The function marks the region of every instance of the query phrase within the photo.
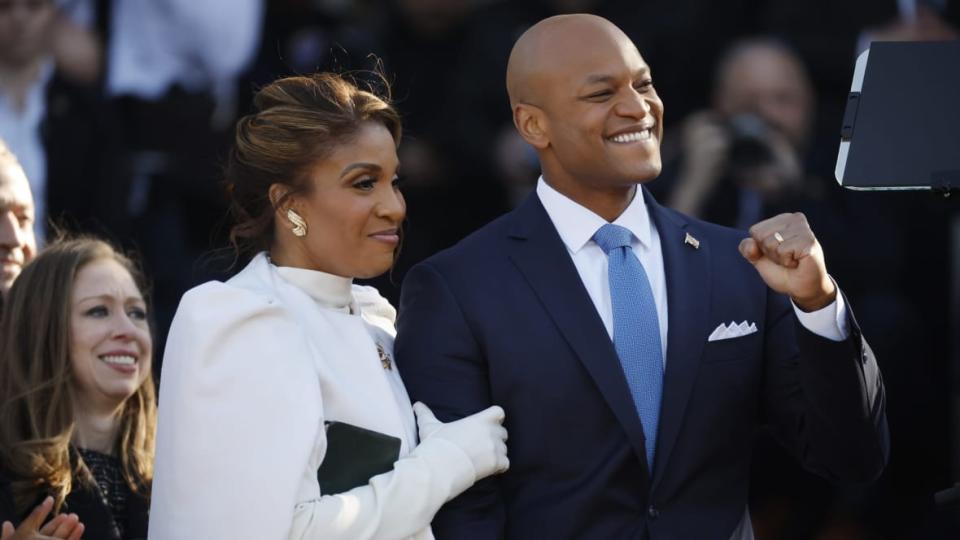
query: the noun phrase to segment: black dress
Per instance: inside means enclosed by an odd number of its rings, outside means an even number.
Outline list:
[[[82,458],[96,480],[96,485],[75,481],[73,490],[66,498],[61,513],[76,513],[85,527],[83,538],[87,540],[146,540],[149,506],[149,500],[132,492],[123,479],[121,464],[118,458],[90,450],[76,449],[72,456]],[[29,514],[35,506],[40,504],[45,496],[41,496],[27,511],[18,514],[15,508],[8,475],[4,472],[0,477],[0,521],[9,520],[17,524]]]

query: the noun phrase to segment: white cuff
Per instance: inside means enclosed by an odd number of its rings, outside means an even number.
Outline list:
[[[445,491],[445,501],[449,501],[473,485],[477,480],[474,466],[468,455],[458,446],[439,437],[425,439],[411,452],[410,456],[422,459],[434,476],[434,483],[443,485],[443,491]]]
[[[823,308],[812,312],[806,312],[798,308],[796,304],[791,300],[796,315],[803,326],[813,333],[836,342],[845,341],[849,336],[849,328],[847,316],[847,311],[843,295],[834,280],[836,288],[836,297],[835,301]]]

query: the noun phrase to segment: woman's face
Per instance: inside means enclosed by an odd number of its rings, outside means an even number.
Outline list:
[[[152,341],[147,322],[145,302],[131,275],[121,264],[111,259],[98,259],[82,267],[77,274],[71,301],[71,337],[70,350],[72,367],[82,404],[86,410],[117,407],[134,394],[151,372]]]
[[[406,205],[397,183],[398,158],[394,139],[388,130],[379,123],[369,122],[364,124],[354,138],[339,147],[314,167],[310,174],[311,190],[294,200],[292,208],[303,217],[307,224],[307,236],[294,239],[300,256],[291,261],[296,265],[320,270],[344,277],[369,278],[382,274],[392,266],[399,241],[399,230],[406,213]]]

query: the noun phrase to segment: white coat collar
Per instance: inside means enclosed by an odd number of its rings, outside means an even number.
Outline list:
[[[323,307],[347,313],[358,313],[359,309],[352,295],[352,279],[314,270],[293,267],[279,266],[274,266],[278,274],[286,281],[300,289],[312,298]]]

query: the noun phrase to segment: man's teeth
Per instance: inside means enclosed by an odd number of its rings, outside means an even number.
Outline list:
[[[134,357],[130,356],[122,355],[108,355],[100,357],[103,361],[109,364],[126,365],[134,365],[136,361]]]
[[[622,134],[612,137],[609,139],[618,143],[626,143],[644,140],[649,140],[651,137],[651,129],[646,129],[641,131]]]

